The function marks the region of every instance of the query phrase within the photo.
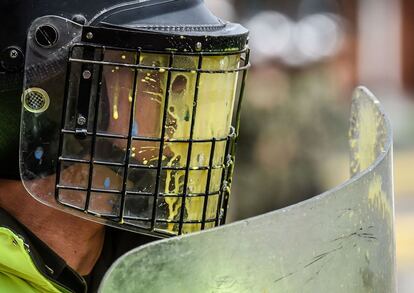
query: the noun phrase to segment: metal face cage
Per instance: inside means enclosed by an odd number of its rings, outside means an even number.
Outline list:
[[[215,227],[225,223],[235,159],[235,147],[239,130],[240,111],[249,61],[249,51],[247,47],[247,34],[225,38],[218,36],[209,38],[198,36],[189,37],[181,34],[165,35],[153,32],[137,32],[115,29],[80,26],[58,17],[47,17],[36,20],[29,34],[27,71],[37,74],[26,74],[24,100],[35,91],[39,100],[47,97],[48,105],[44,112],[32,111],[25,105],[22,118],[21,171],[24,185],[34,197],[52,206],[95,221],[133,231],[164,237],[189,233]],[[58,35],[63,27],[70,32],[55,42],[64,42],[55,49],[36,45],[36,34],[38,27],[52,26]],[[48,73],[40,56],[48,56],[47,62],[56,57]],[[64,70],[52,70],[59,63]]]

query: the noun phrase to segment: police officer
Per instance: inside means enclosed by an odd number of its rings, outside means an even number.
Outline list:
[[[112,0],[82,0],[60,1],[38,0],[7,0],[0,3],[0,62],[0,292],[94,292],[110,264],[127,251],[156,239],[211,228],[224,222],[231,176],[234,132],[230,129],[239,73],[247,68],[240,66],[247,40],[247,31],[239,25],[223,22],[208,11],[202,0],[152,0],[127,2]],[[201,110],[207,106],[216,109],[215,116],[205,115]],[[202,51],[210,52],[211,56],[203,57]]]

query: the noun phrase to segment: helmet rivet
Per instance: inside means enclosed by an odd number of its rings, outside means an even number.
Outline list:
[[[9,54],[9,55],[11,59],[15,59],[19,56],[19,52],[15,49],[12,49]]]
[[[80,114],[77,119],[77,121],[78,125],[83,126],[85,125],[87,121],[85,117],[84,116]]]
[[[202,48],[202,43],[201,42],[197,42],[196,45],[196,50],[200,51]]]
[[[86,35],[86,38],[89,40],[91,40],[94,36],[92,32],[88,32]]]
[[[87,19],[81,14],[77,14],[72,17],[72,21],[81,25],[85,25],[87,21]]]
[[[44,48],[51,48],[56,45],[57,41],[58,43],[59,35],[57,30],[54,26],[46,24],[41,26],[36,29],[34,37],[37,44],[40,46]]]
[[[3,69],[8,72],[18,72],[24,65],[24,56],[20,48],[16,46],[12,46],[6,48],[1,51],[0,52],[0,70]]]
[[[89,80],[90,79],[92,75],[91,71],[87,70],[84,70],[82,75],[85,80]]]

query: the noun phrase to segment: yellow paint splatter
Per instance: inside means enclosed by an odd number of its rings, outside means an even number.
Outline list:
[[[185,175],[185,170],[174,170],[175,167],[183,168],[187,165],[189,142],[166,142],[162,158],[162,162],[158,162],[157,147],[138,147],[138,153],[147,156],[141,159],[144,165],[162,163],[166,170],[162,175],[163,181],[160,191],[172,197],[162,197],[165,203],[165,213],[169,222],[175,222],[180,219],[181,213],[184,213],[184,221],[201,221],[203,216],[205,197],[193,195],[205,193],[209,170],[199,170],[209,164],[212,143],[194,143],[189,165],[193,170],[188,175],[188,188],[184,191]],[[188,140],[190,136],[197,76],[198,57],[189,57],[175,56],[173,67],[188,68],[192,72],[171,72],[171,85],[170,89],[165,88],[166,75],[161,73],[167,72],[165,68],[160,68],[156,74],[145,73],[138,78],[145,84],[144,94],[149,95],[149,100],[160,105],[159,121],[163,121],[164,112],[162,108],[167,91],[169,91],[169,103],[165,139],[170,140]],[[194,139],[210,140],[214,138],[224,138],[228,136],[232,119],[238,72],[228,74],[201,74],[200,79],[196,121],[194,128]],[[223,70],[230,66],[237,67],[240,61],[240,56],[209,56],[203,58],[203,68],[207,70]],[[168,56],[141,54],[141,64],[160,67],[168,64]],[[218,196],[209,196],[205,219],[216,219],[218,204]],[[221,169],[211,171],[210,192],[219,191],[222,177]],[[225,156],[225,142],[217,144],[214,159],[214,164],[221,165]],[[183,224],[183,234],[201,230],[201,224]],[[178,223],[168,223],[164,229],[173,233],[178,233]],[[182,209],[184,203],[180,197],[184,193],[190,194],[185,203],[185,210]],[[215,223],[208,223],[205,228],[213,228]],[[223,58],[228,59],[224,63]]]
[[[119,118],[118,105],[115,105],[114,103],[113,110],[113,118],[114,120],[118,120]]]
[[[359,107],[357,116],[351,131],[357,131],[357,138],[351,137],[350,141],[350,145],[353,155],[352,170],[352,174],[364,171],[372,165],[377,157],[377,150],[380,118],[377,111],[374,107],[368,106],[361,102],[358,106]]]
[[[211,74],[202,75],[200,79],[197,121],[194,126],[194,139],[209,139],[227,137],[230,128],[236,87],[237,73],[227,75]],[[171,121],[175,121],[173,126],[169,125],[170,138],[188,139],[190,133],[196,80],[196,71],[182,73],[172,73],[172,88],[174,88],[174,82],[179,81],[186,84],[184,89],[181,84],[177,84],[178,92],[171,91],[170,108],[168,114]],[[211,143],[194,144],[190,164],[193,169],[188,175],[188,194],[206,193],[206,188],[208,176],[208,171],[199,169],[204,161],[199,158],[210,158]],[[205,197],[188,197],[185,203],[185,221],[200,221],[203,217],[203,213],[205,201]],[[175,194],[186,192],[183,188],[184,183],[180,175],[184,177],[185,173],[172,170],[167,172],[165,188],[169,192]],[[172,167],[178,159],[180,167],[187,165],[188,143],[176,143],[170,145],[169,149],[174,155],[169,161],[167,166]],[[168,220],[173,221],[179,218],[182,205],[180,198],[165,198],[168,205]],[[210,57],[204,59],[204,66],[209,70],[224,69],[222,58],[233,58],[232,63],[239,63],[238,57]],[[218,197],[210,197],[207,207],[206,219],[215,219],[218,206]],[[221,181],[221,172],[212,171],[210,192],[219,190]],[[201,224],[193,224],[183,226],[183,233],[190,233],[201,230]],[[215,158],[225,158],[225,148],[216,148]],[[169,224],[167,229],[173,232],[177,230],[177,224]]]
[[[368,198],[370,207],[379,210],[381,213],[383,218],[392,221],[392,215],[393,215],[391,203],[389,201],[387,197],[387,194],[383,191],[382,186],[382,177],[378,175],[376,175],[372,180],[370,183],[369,187],[369,191]]]

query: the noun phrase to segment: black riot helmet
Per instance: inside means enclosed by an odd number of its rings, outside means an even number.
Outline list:
[[[239,125],[241,99],[248,66],[247,30],[241,26],[218,19],[206,7],[203,0],[154,0],[119,3],[112,1],[6,1],[6,5],[25,12],[24,24],[13,36],[13,27],[6,27],[2,60],[2,81],[14,78],[16,84],[23,84],[19,95],[11,97],[21,101],[20,162],[20,176],[28,192],[42,203],[87,219],[129,230],[164,237],[193,232],[217,226],[225,222],[233,171],[235,146]]]
[[[23,85],[23,71],[25,59],[25,50],[26,46],[27,32],[33,20],[41,16],[48,15],[57,15],[80,22],[85,22],[87,18],[92,18],[96,13],[121,1],[113,0],[101,0],[89,1],[81,0],[61,1],[39,0],[2,0],[0,3],[0,98],[1,102],[0,111],[0,177],[14,179],[19,179],[19,166],[18,162],[19,138],[20,111],[21,105],[20,100],[21,92]]]

